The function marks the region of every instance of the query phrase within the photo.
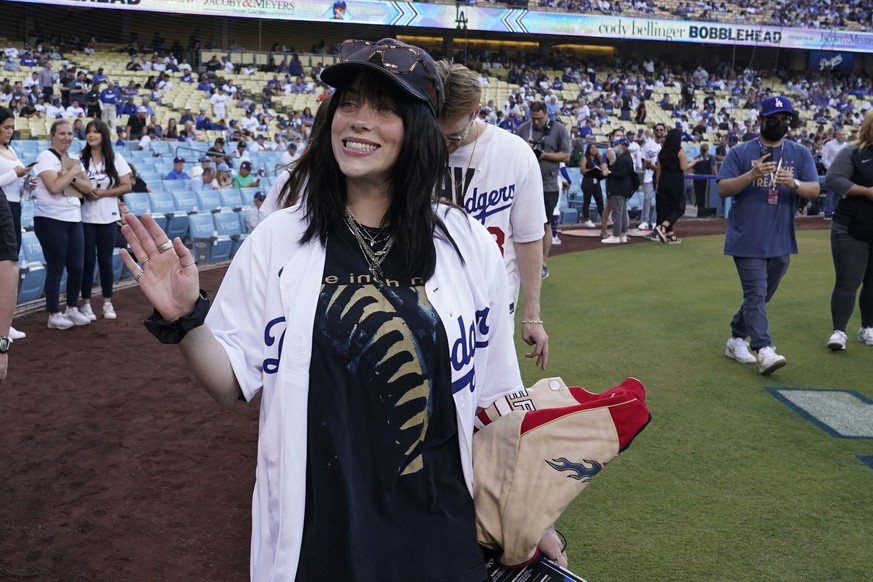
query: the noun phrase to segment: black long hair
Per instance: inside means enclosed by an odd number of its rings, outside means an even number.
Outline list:
[[[328,95],[319,105],[304,150],[291,167],[295,168],[300,167],[301,171],[293,172],[291,168],[288,168],[289,177],[279,192],[279,206],[285,208],[296,204],[304,187],[305,181],[309,175],[313,161],[313,146],[320,129],[324,124],[332,97]]]
[[[0,106],[0,123],[4,122],[7,119],[15,117],[13,112],[9,109],[5,107]]]
[[[119,180],[117,169],[115,167],[115,156],[109,129],[106,123],[99,119],[94,119],[87,124],[85,130],[86,136],[92,127],[97,130],[102,136],[101,151],[104,163],[105,171],[110,180],[110,188],[118,184]],[[88,169],[92,156],[90,146],[86,146],[81,150],[80,157],[84,166]]]
[[[675,158],[677,157],[679,152],[682,148],[682,130],[678,128],[673,128],[667,132],[659,154],[659,159]]]
[[[434,235],[448,240],[460,255],[460,251],[440,218],[435,214],[433,204],[438,201],[437,190],[448,167],[448,153],[444,139],[427,104],[411,99],[377,73],[364,71],[359,74],[357,91],[361,99],[375,103],[384,97],[393,99],[399,110],[404,126],[404,138],[398,158],[390,174],[390,204],[385,218],[392,226],[395,238],[394,252],[401,254],[400,264],[406,266],[404,274],[428,278],[434,273],[436,262]],[[331,227],[342,219],[347,200],[346,181],[333,153],[331,139],[332,124],[337,107],[342,103],[347,88],[339,88],[331,98],[324,123],[318,129],[311,147],[311,154],[318,163],[294,166],[290,180],[305,185],[302,193],[308,225],[301,239],[304,243],[316,238],[324,245]]]

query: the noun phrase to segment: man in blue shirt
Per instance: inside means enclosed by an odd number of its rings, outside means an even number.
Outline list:
[[[186,105],[184,109],[184,113],[180,118],[178,122],[178,126],[183,126],[188,120],[195,124],[195,119],[191,111],[191,105]]]
[[[181,157],[176,157],[173,161],[173,169],[166,175],[165,180],[190,180],[190,177],[184,170],[185,159]]]
[[[728,152],[718,176],[718,192],[721,199],[732,198],[723,253],[734,258],[743,291],[743,303],[731,321],[732,337],[727,341],[725,355],[742,363],[757,362],[760,375],[767,375],[787,364],[786,359],[774,350],[768,328],[766,304],[771,299],[788,267],[790,254],[798,253],[794,223],[798,197],[816,199],[820,190],[814,159],[808,149],[784,138],[797,117],[788,99],[782,96],[775,96],[762,100],[759,118],[761,132],[758,137],[733,148]],[[751,354],[744,340],[750,336],[750,347],[757,352],[757,359]]]
[[[101,118],[111,130],[115,128],[117,113],[117,106],[121,98],[120,94],[113,81],[109,80],[106,88],[101,91],[99,99],[102,105]]]

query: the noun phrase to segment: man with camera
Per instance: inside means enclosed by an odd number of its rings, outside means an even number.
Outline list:
[[[536,101],[530,104],[530,119],[518,126],[516,133],[528,142],[538,160],[543,184],[545,213],[547,217],[551,216],[558,202],[560,189],[559,170],[561,162],[565,163],[569,162],[571,145],[569,130],[559,121],[549,121],[546,105],[541,101]],[[550,225],[546,223],[544,230],[543,245],[543,258],[542,279],[547,278],[549,274],[547,262],[552,240]]]

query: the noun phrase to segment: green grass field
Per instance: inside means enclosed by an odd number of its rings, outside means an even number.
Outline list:
[[[723,237],[686,238],[681,245],[640,244],[560,256],[550,260],[551,277],[543,284],[543,315],[551,340],[549,374],[598,393],[633,375],[645,383],[653,421],[626,452],[613,461],[568,508],[558,526],[568,537],[571,568],[591,582],[672,581],[860,581],[873,579],[873,469],[858,460],[857,455],[873,455],[873,439],[839,439],[809,422],[769,393],[766,388],[807,388],[850,389],[872,398],[873,348],[856,341],[859,318],[857,307],[848,329],[850,341],[847,352],[833,353],[824,347],[832,330],[829,306],[833,272],[827,231],[798,232],[800,248],[768,309],[774,344],[789,364],[769,377],[758,376],[755,364],[741,365],[722,355],[731,317],[741,302],[741,288],[731,259],[722,254]],[[542,376],[527,359],[521,368],[528,384]]]

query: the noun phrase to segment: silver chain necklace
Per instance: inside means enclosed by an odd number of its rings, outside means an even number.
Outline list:
[[[356,240],[357,243],[368,264],[369,271],[377,282],[384,282],[384,277],[381,265],[387,256],[393,246],[395,239],[393,233],[389,233],[383,236],[383,231],[382,227],[376,235],[369,235],[361,224],[356,221],[349,211],[345,208],[344,215],[344,220],[349,230]],[[374,246],[384,240],[384,246],[379,250],[375,250]]]

